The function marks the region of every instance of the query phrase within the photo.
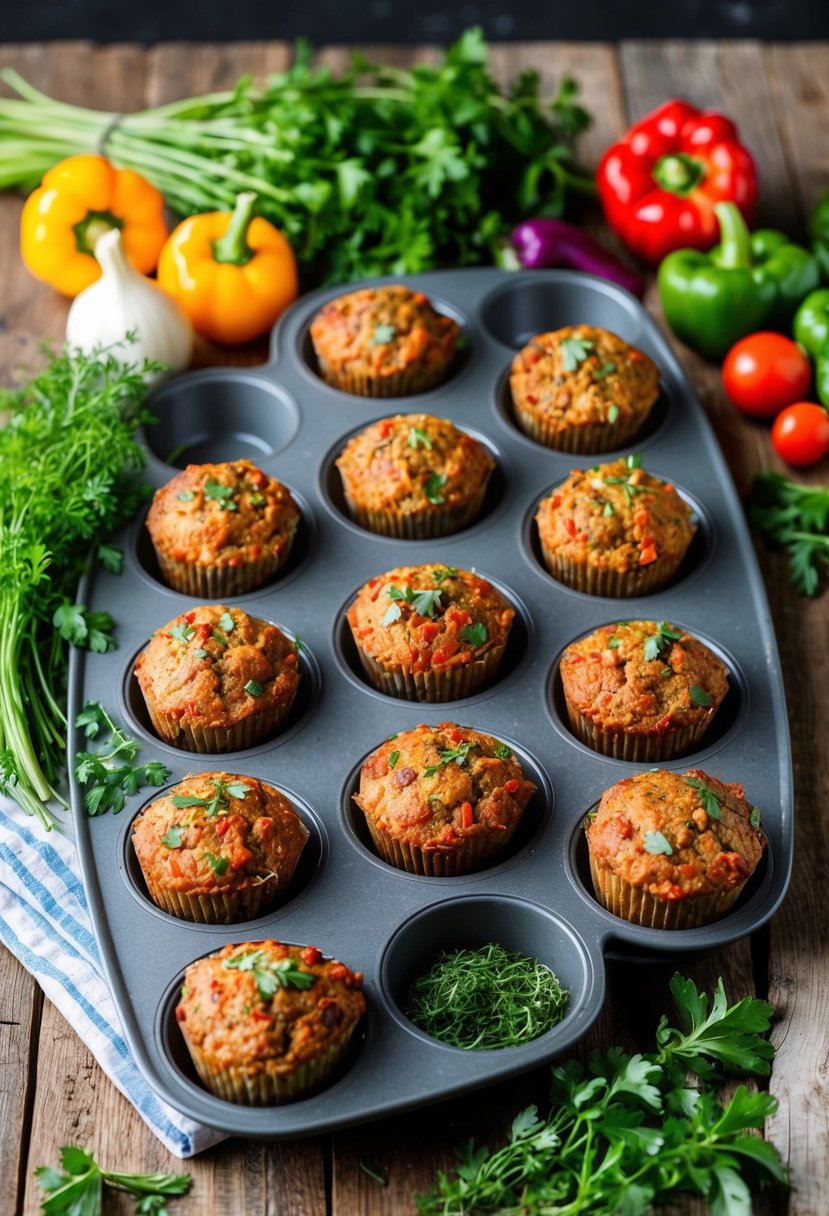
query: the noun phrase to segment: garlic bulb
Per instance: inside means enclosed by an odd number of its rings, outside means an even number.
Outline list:
[[[78,295],[71,305],[67,319],[66,340],[69,348],[79,348],[85,352],[119,343],[112,352],[121,363],[139,363],[146,358],[162,364],[171,371],[180,371],[187,367],[192,352],[193,334],[189,319],[179,305],[154,283],[139,273],[128,260],[121,245],[121,232],[116,227],[103,234],[95,243],[95,255],[101,267],[101,277]],[[131,331],[138,337],[132,343],[124,340]]]

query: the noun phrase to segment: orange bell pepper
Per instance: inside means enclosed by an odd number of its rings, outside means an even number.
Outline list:
[[[120,229],[125,252],[138,271],[146,275],[154,269],[168,232],[163,212],[164,202],[161,193],[131,169],[115,169],[104,157],[89,154],[69,157],[47,172],[40,187],[27,198],[21,217],[20,246],[23,262],[34,276],[49,284],[65,295],[73,297],[100,277],[101,269],[94,256],[94,245],[98,237],[113,227]]]
[[[234,211],[199,214],[186,219],[173,232],[162,250],[158,268],[158,284],[184,308],[197,332],[217,342],[232,345],[244,343],[266,332],[286,306],[297,297],[299,286],[295,257],[287,240],[269,221],[252,215],[256,197],[252,192],[238,195]]]

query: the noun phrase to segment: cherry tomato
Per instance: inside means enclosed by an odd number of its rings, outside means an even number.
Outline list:
[[[734,405],[744,413],[757,417],[773,417],[786,406],[802,400],[808,392],[811,382],[811,366],[807,355],[797,343],[775,332],[757,332],[738,341],[727,354],[722,369],[722,378],[726,393]]]
[[[798,402],[785,408],[774,421],[771,432],[772,445],[779,456],[790,465],[801,467],[816,463],[829,453],[829,413],[826,408],[811,402]]]

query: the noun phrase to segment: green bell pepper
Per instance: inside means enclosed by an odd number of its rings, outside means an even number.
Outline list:
[[[819,199],[812,212],[810,220],[810,232],[812,239],[812,251],[818,263],[824,282],[829,282],[829,190]]]
[[[829,407],[829,288],[823,288],[813,292],[804,299],[794,316],[793,333],[796,341],[801,344],[814,361],[815,367],[815,387],[818,397],[823,404]]]
[[[706,254],[686,248],[672,252],[662,261],[657,275],[664,316],[676,336],[711,359],[721,359],[737,340],[762,328],[785,329],[800,301],[820,284],[820,274],[816,260],[808,250],[791,243],[783,233],[765,229],[750,234],[740,212],[734,203],[717,203],[714,208],[720,225],[721,243]]]

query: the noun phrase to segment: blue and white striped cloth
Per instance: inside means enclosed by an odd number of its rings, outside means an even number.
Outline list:
[[[184,1158],[202,1151],[224,1138],[223,1134],[198,1124],[178,1112],[156,1096],[135,1065],[124,1040],[112,999],[102,974],[99,953],[92,930],[73,840],[56,831],[46,834],[34,820],[27,818],[11,800],[0,797],[0,940],[33,975],[45,993],[92,1052],[99,1064],[160,1140],[174,1155]],[[66,816],[67,829],[71,831],[71,820]]]

